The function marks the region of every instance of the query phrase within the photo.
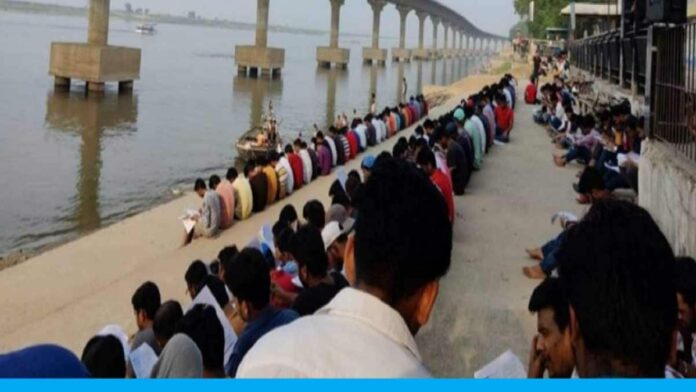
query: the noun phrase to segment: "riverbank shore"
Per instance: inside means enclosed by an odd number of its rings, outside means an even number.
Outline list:
[[[332,175],[317,180],[296,192],[290,197],[243,222],[239,222],[216,238],[198,240],[186,248],[179,248],[182,234],[181,224],[177,219],[186,208],[195,208],[201,203],[195,194],[191,193],[44,253],[25,262],[0,272],[0,351],[5,351],[36,343],[51,342],[60,344],[79,354],[89,338],[107,324],[118,323],[130,332],[135,332],[135,324],[130,303],[131,294],[143,281],[152,280],[159,286],[164,299],[175,299],[187,304],[183,274],[190,262],[197,259],[208,261],[214,259],[221,248],[233,244],[243,247],[257,234],[262,225],[275,222],[282,207],[290,202],[300,211],[307,200],[318,199],[327,206],[329,202],[328,190],[336,176]],[[501,75],[472,75],[446,87],[430,86],[423,91],[431,100],[440,97],[445,103],[431,111],[431,117],[439,116],[461,99],[484,86],[499,79]],[[393,138],[366,152],[375,155],[382,151],[390,151],[398,138]],[[359,168],[359,157],[346,166],[347,171]],[[415,125],[397,136],[411,136]],[[511,73],[517,73],[514,67]]]

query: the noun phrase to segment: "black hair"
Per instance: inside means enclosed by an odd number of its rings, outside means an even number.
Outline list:
[[[530,312],[537,312],[550,307],[554,313],[554,320],[561,332],[566,330],[569,324],[570,319],[568,302],[560,282],[557,278],[547,278],[535,288],[529,301],[528,308]]]
[[[435,169],[436,165],[436,162],[434,154],[429,148],[423,148],[419,150],[416,159],[416,163],[421,166],[432,165]]]
[[[124,356],[124,348],[120,340],[111,334],[105,336],[95,336],[89,340],[84,349],[81,357],[81,361],[85,366],[89,372],[92,378],[109,379],[126,378],[126,360]]]
[[[352,170],[347,174],[348,179],[354,178],[360,182],[362,182],[360,173],[356,170]]]
[[[291,248],[293,256],[300,267],[305,266],[310,274],[318,278],[322,278],[327,275],[328,265],[328,260],[320,230],[316,227],[312,225],[303,225],[293,237]]]
[[[222,309],[230,303],[230,299],[225,289],[225,285],[220,279],[220,278],[214,275],[207,275],[205,279],[205,286],[207,286],[213,296],[220,307]]]
[[[209,189],[214,190],[215,190],[220,183],[221,181],[220,177],[216,175],[212,175],[209,180]]]
[[[200,260],[196,260],[190,264],[185,273],[185,280],[188,285],[196,288],[197,289],[205,283],[205,279],[208,274],[207,266]]]
[[[207,190],[206,184],[204,180],[201,178],[199,178],[195,180],[194,187],[194,191],[203,190]]]
[[[288,226],[286,224],[276,235],[274,231],[274,239],[276,247],[282,252],[287,252],[292,253],[292,243],[295,232]]]
[[[251,160],[247,162],[246,163],[244,167],[244,176],[248,178],[249,178],[249,174],[256,168],[256,163],[252,160]]]
[[[239,253],[238,248],[234,245],[228,246],[222,249],[218,254],[217,258],[220,263],[220,267],[223,271],[227,269],[229,264],[234,257]]]
[[[421,136],[424,134],[424,130],[423,126],[419,125],[420,126],[417,126],[414,132],[416,135]]]
[[[155,314],[161,303],[160,292],[156,284],[150,281],[144,283],[136,290],[131,299],[132,306],[135,311],[144,311],[148,319],[152,320],[154,318]]]
[[[226,174],[226,179],[231,182],[233,182],[238,176],[238,172],[236,168],[229,168]]]
[[[163,303],[155,314],[153,325],[153,332],[157,338],[162,340],[167,341],[173,336],[177,324],[183,316],[183,311],[179,302],[174,300],[170,300]]]
[[[674,281],[674,256],[670,245],[649,213],[642,208],[630,203],[610,199],[597,202],[579,223],[566,231],[566,236],[556,255],[559,266],[559,276],[577,318],[580,333],[587,351],[593,353],[606,368],[598,370],[605,376],[620,372],[610,367],[616,361],[628,368],[635,368],[641,377],[662,377],[672,344],[672,335],[676,325],[677,314],[676,293]]]
[[[292,153],[294,152],[293,148],[291,144],[288,144],[286,145],[284,150],[286,154]]]
[[[269,155],[269,162],[277,162],[280,158],[280,154],[276,151],[271,151]]]
[[[288,225],[298,220],[298,215],[296,211],[296,210],[292,204],[286,204],[282,209],[279,216],[279,221],[285,222]]]
[[[311,200],[304,205],[303,212],[303,216],[306,221],[320,230],[325,226],[325,220],[326,212],[322,203],[318,200]]]
[[[258,249],[252,248],[245,248],[240,253],[232,262],[229,269],[225,274],[225,283],[234,296],[241,301],[249,301],[257,311],[264,308],[269,304],[270,298],[270,276],[267,264],[263,255]]]
[[[449,221],[446,204],[440,192],[424,174],[407,162],[391,159],[376,164],[369,179],[365,185],[364,194],[358,207],[360,212],[355,225],[355,264],[356,280],[370,286],[380,288],[386,292],[391,303],[410,296],[421,287],[442,277],[449,270],[452,246],[452,227]]]
[[[434,128],[434,124],[432,120],[428,118],[424,121],[423,126],[424,129],[427,128],[431,129]]]
[[[587,194],[594,190],[605,190],[606,188],[604,181],[602,176],[598,170],[592,167],[588,166],[583,171],[579,180],[577,189],[579,194]]]
[[[406,142],[401,139],[394,145],[392,153],[395,158],[401,158],[408,150],[408,142]]]
[[[176,328],[176,333],[184,333],[195,342],[202,355],[204,369],[211,371],[223,369],[224,365],[224,350],[225,344],[224,331],[215,311],[214,307],[204,304],[197,304],[182,317],[179,321]]]
[[[676,291],[681,294],[685,302],[692,307],[696,307],[696,261],[690,257],[677,257],[675,264],[675,275],[674,273],[676,287]]]

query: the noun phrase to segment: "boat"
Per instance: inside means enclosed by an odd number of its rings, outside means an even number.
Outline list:
[[[246,161],[254,160],[260,158],[269,158],[272,152],[282,152],[283,141],[278,129],[279,123],[276,119],[273,110],[272,102],[269,100],[269,111],[262,116],[262,124],[254,126],[243,134],[238,140],[236,144],[239,159]]]
[[[136,32],[140,34],[147,35],[153,35],[156,33],[155,26],[154,24],[150,24],[145,23],[138,25],[135,29]]]

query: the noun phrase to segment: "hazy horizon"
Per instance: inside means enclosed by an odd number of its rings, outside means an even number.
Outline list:
[[[256,16],[256,0],[198,0],[194,2],[190,0],[111,0],[111,9],[124,9],[126,3],[130,3],[134,9],[141,8],[149,8],[151,12],[185,15],[190,11],[195,11],[201,17],[227,19],[242,22],[254,23]],[[512,6],[513,0],[440,0],[441,3],[460,13],[481,30],[507,37],[509,29],[519,20]],[[271,0],[270,24],[324,30],[330,29],[330,2],[326,0]],[[347,0],[342,8],[341,30],[364,34],[370,34],[372,30],[372,11],[366,0]],[[382,36],[399,36],[399,16],[394,5],[388,5],[382,13]],[[412,11],[408,18],[407,36],[409,42],[414,43],[418,37],[418,19]],[[43,3],[76,6],[85,6],[89,0],[30,0]],[[426,23],[426,42],[432,39],[432,26],[429,19]],[[441,31],[439,38],[443,40]]]

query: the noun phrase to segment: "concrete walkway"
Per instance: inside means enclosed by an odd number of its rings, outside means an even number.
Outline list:
[[[526,363],[531,339],[536,330],[536,318],[527,311],[529,296],[539,281],[531,281],[522,275],[522,267],[533,263],[525,255],[524,249],[547,240],[559,232],[559,226],[551,225],[550,218],[554,213],[563,210],[580,213],[583,209],[574,202],[574,193],[571,186],[580,167],[571,165],[564,169],[556,168],[551,159],[553,148],[545,131],[530,120],[533,107],[525,105],[519,98],[511,144],[494,148],[485,158],[483,170],[474,175],[466,195],[455,199],[458,217],[455,225],[452,269],[441,283],[440,294],[431,321],[418,335],[417,340],[426,364],[438,377],[473,377],[474,372],[509,348]]]

